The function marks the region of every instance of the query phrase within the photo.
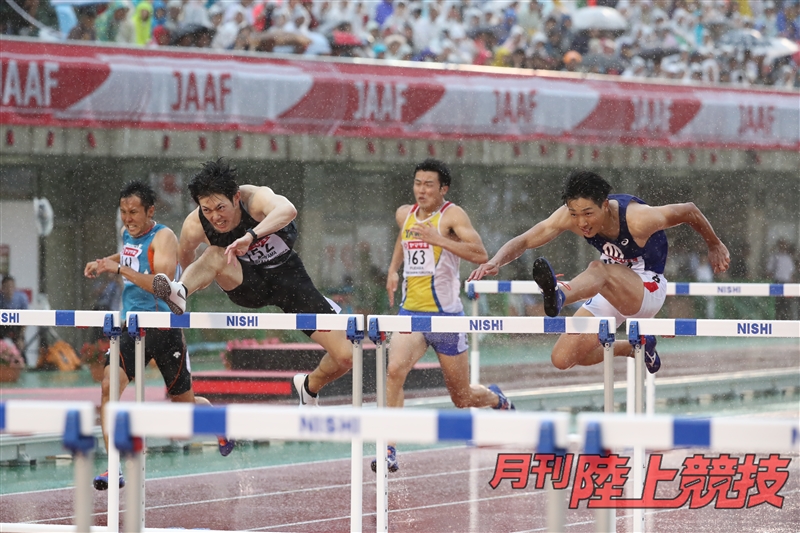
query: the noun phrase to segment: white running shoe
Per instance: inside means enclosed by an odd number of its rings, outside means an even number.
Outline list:
[[[300,399],[300,407],[318,407],[318,397],[312,397],[305,389],[304,383],[308,375],[304,373],[298,373],[293,378],[293,383]]]
[[[182,283],[175,281],[170,281],[168,277],[163,273],[155,274],[153,281],[153,293],[159,298],[166,302],[169,308],[174,314],[179,315],[184,314],[186,307],[186,288]]]

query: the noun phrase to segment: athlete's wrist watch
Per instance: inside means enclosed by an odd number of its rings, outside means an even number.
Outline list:
[[[254,230],[251,228],[247,230],[246,229],[246,233],[251,235],[251,236],[253,240],[252,242],[254,242],[258,240],[258,237]]]

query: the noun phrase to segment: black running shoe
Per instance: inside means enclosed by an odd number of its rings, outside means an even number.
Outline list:
[[[554,271],[547,260],[543,256],[534,261],[532,272],[532,278],[540,287],[543,297],[545,314],[550,317],[556,317],[560,313],[565,297],[562,291],[558,287],[557,279]]]

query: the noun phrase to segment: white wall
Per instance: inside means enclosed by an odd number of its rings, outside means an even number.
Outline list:
[[[9,274],[15,278],[16,285],[19,290],[30,289],[34,303],[38,292],[38,238],[32,201],[0,201],[0,244],[8,245],[10,249],[10,263]],[[35,347],[31,347],[26,354],[28,365],[35,365],[38,355]],[[29,326],[26,330],[26,340],[35,334],[37,328]]]

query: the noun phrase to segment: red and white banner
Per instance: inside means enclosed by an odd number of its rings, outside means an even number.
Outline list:
[[[800,150],[800,92],[673,85],[607,80],[569,78],[557,73],[538,75],[479,68],[447,69],[424,64],[407,67],[369,65],[308,59],[283,60],[243,55],[224,55],[191,51],[90,46],[1,39],[0,52],[0,121],[4,124],[75,127],[211,130],[234,130],[280,134],[316,134],[392,138],[529,140],[544,138],[580,142],[658,146],[703,146]]]

